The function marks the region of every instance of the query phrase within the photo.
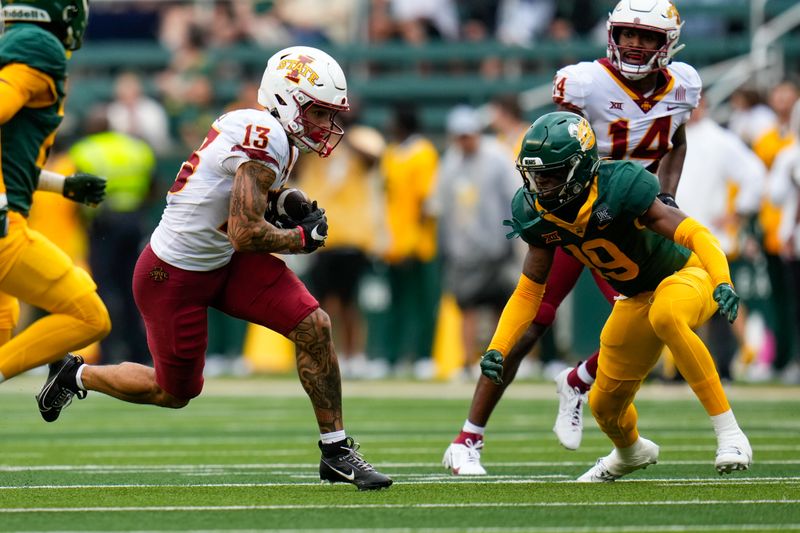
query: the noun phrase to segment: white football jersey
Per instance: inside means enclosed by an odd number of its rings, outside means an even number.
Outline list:
[[[213,124],[202,144],[182,165],[174,182],[167,195],[167,204],[159,224],[151,236],[150,244],[156,255],[169,264],[189,271],[209,271],[223,266],[229,262],[234,250],[226,232],[232,186],[236,171],[241,164],[250,161],[259,163],[273,170],[277,177],[271,189],[277,189],[284,185],[297,158],[298,150],[290,144],[286,134],[280,123],[266,111],[253,109],[231,111],[218,118]]]
[[[660,84],[652,93],[645,95],[632,88],[630,82],[619,73],[606,58],[590,62],[582,62],[564,67],[557,72],[553,82],[553,102],[583,114],[595,131],[600,156],[618,160],[623,159],[636,161],[646,167],[659,160],[672,149],[672,137],[679,126],[686,123],[693,109],[698,105],[702,86],[700,78],[695,69],[686,63],[674,62],[661,72]]]

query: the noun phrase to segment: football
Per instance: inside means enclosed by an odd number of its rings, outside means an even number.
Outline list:
[[[282,188],[277,190],[270,190],[268,194],[268,201],[265,216],[266,220],[275,226],[286,229],[297,226],[312,210],[312,204],[307,194],[298,188]]]

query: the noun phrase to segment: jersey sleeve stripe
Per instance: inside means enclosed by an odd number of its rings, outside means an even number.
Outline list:
[[[232,151],[240,151],[246,154],[250,159],[260,161],[271,165],[278,166],[278,161],[268,154],[266,151],[262,150],[244,147],[240,145],[236,145],[231,148]]]

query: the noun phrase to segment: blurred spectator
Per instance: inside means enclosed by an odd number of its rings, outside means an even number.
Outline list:
[[[307,277],[309,289],[332,317],[334,342],[338,349],[340,368],[344,377],[367,377],[369,373],[365,351],[366,334],[358,302],[359,285],[375,251],[383,210],[378,182],[377,165],[385,147],[385,141],[377,130],[364,126],[352,126],[347,128],[341,144],[328,158],[304,157],[300,160],[297,171],[297,186],[326,210],[330,233],[325,246],[309,257],[311,263]]]
[[[508,156],[511,161],[515,160],[525,133],[530,126],[530,122],[524,119],[518,96],[514,94],[504,94],[493,99],[490,105],[491,121],[491,127],[496,133],[497,139],[506,150]]]
[[[394,108],[389,129],[390,141],[381,159],[380,165],[386,197],[386,221],[389,242],[384,253],[390,290],[389,318],[384,332],[375,332],[383,342],[382,352],[391,366],[395,367],[402,358],[410,358],[419,377],[433,377],[432,346],[440,294],[439,285],[439,270],[436,258],[436,222],[424,209],[425,204],[435,189],[435,180],[438,167],[438,153],[433,144],[422,135],[416,110],[411,104],[400,103]]]
[[[800,344],[798,337],[800,330],[800,310],[797,305],[800,300],[800,139],[796,124],[794,129],[796,137],[794,142],[779,152],[776,157],[770,173],[769,184],[770,199],[777,205],[782,206],[782,217],[779,232],[779,238],[782,247],[781,252],[789,269],[793,292],[789,299],[794,308],[784,309],[785,313],[793,312],[794,316],[794,346],[796,351],[790,354],[782,371],[782,380],[796,384],[800,383],[800,369],[797,349]],[[800,102],[794,106],[796,110],[800,109]]]
[[[85,129],[88,135],[70,148],[69,155],[78,171],[101,175],[107,177],[106,200],[98,207],[89,229],[89,262],[100,294],[107,306],[113,325],[111,333],[101,341],[101,356],[104,363],[131,361],[147,364],[150,360],[142,322],[134,301],[130,282],[138,256],[146,243],[145,239],[150,229],[145,227],[146,216],[145,203],[148,198],[155,165],[155,156],[152,149],[143,141],[122,133],[108,130],[109,125],[102,110],[94,110],[87,118]],[[115,360],[107,359],[112,353]]]
[[[791,297],[791,283],[787,265],[781,255],[783,248],[779,235],[779,229],[781,221],[781,206],[766,198],[762,204],[759,221],[763,234],[762,245],[766,260],[766,265],[771,289],[766,316],[767,324],[775,338],[775,355],[770,366],[762,365],[763,375],[750,376],[755,380],[772,379],[774,372],[782,372],[788,363],[794,351],[794,325],[789,310],[794,309],[795,303]],[[769,93],[769,104],[776,117],[775,124],[754,140],[753,149],[770,169],[778,153],[797,139],[791,127],[792,111],[798,99],[798,86],[793,82],[787,80],[776,85]]]
[[[367,25],[367,37],[369,42],[374,43],[383,43],[391,40],[395,37],[396,31],[396,27],[390,11],[390,0],[373,0],[369,11]]]
[[[158,75],[156,81],[162,96],[164,104],[171,121],[171,128],[174,133],[178,131],[178,116],[192,103],[187,103],[187,96],[197,82],[197,78],[211,75],[211,63],[208,56],[207,37],[200,26],[189,26],[187,40],[174,50],[169,67]],[[201,127],[200,129],[205,135],[205,128]],[[189,145],[193,149],[195,145]]]
[[[205,75],[199,73],[188,77],[184,80],[185,86],[185,92],[180,103],[175,102],[172,111],[179,139],[183,147],[191,150],[195,149],[201,145],[207,133],[207,124],[211,123],[217,115],[217,108],[215,104],[214,92],[211,80]]]
[[[323,44],[329,42],[342,43],[354,41],[358,30],[357,25],[358,19],[356,15],[360,0],[326,0],[322,9],[319,0],[275,0],[275,12],[289,29],[291,42],[306,45]]]
[[[764,192],[766,169],[763,163],[743,142],[738,136],[716,124],[707,114],[705,100],[701,100],[699,106],[694,110],[686,127],[687,151],[676,196],[676,200],[681,209],[704,225],[717,237],[724,252],[732,264],[741,255],[740,238],[747,234],[748,221],[757,215]],[[746,363],[751,362],[754,356],[753,348],[747,346],[744,328],[746,318],[742,313],[739,319],[731,326],[723,315],[716,314],[707,322],[709,348],[715,359],[720,377],[728,380],[732,379],[732,362],[738,350]],[[732,267],[732,272],[735,276],[736,268]]]
[[[497,38],[503,43],[528,46],[540,38],[548,29],[556,11],[556,0],[500,0],[497,34]]]
[[[796,84],[792,81],[787,80],[780,83],[771,89],[768,99],[769,106],[774,114],[774,119],[770,127],[759,130],[761,134],[756,134],[753,143],[753,149],[767,166],[771,167],[773,161],[778,152],[791,143],[795,137],[791,127],[792,111],[800,93]]]
[[[131,72],[126,72],[119,75],[115,82],[115,99],[109,105],[107,111],[107,119],[112,130],[140,138],[150,145],[158,153],[164,153],[169,151],[171,144],[170,140],[168,118],[165,110],[161,104],[144,94],[140,78],[138,74]]]
[[[444,288],[454,296],[462,314],[462,340],[465,351],[465,370],[470,369],[476,364],[489,339],[480,337],[479,331],[492,332],[502,310],[515,285],[519,265],[509,260],[512,255],[512,242],[505,238],[506,231],[502,220],[509,218],[511,201],[518,186],[517,171],[505,148],[492,138],[481,135],[483,126],[477,111],[467,106],[458,106],[452,110],[447,119],[448,146],[439,169],[436,193],[429,205],[432,213],[438,220],[440,256],[443,262]],[[482,317],[486,319],[487,327],[480,327]]]
[[[776,119],[775,113],[763,100],[760,94],[756,89],[744,87],[732,92],[730,99],[730,104],[732,111],[728,123],[729,129],[740,137],[744,142],[750,146],[768,130],[772,127]]]
[[[455,0],[390,0],[390,11],[392,18],[396,21],[401,38],[409,44],[422,44],[431,40],[455,40],[459,38],[459,20]]]

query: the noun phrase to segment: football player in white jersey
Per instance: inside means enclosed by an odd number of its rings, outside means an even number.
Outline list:
[[[599,155],[606,158],[635,160],[659,177],[661,188],[660,200],[672,207],[686,152],[685,125],[700,99],[701,81],[695,69],[688,64],[672,61],[673,56],[684,46],[678,44],[682,23],[678,11],[669,0],[621,0],[609,15],[607,23],[608,41],[606,58],[569,65],[557,71],[553,83],[553,100],[560,109],[575,112],[587,118],[596,134]],[[503,383],[499,386],[482,376],[478,381],[468,416],[459,434],[444,453],[443,464],[458,475],[485,475],[486,471],[480,463],[486,425],[504,390],[513,379],[520,363],[553,322],[559,305],[575,285],[584,267],[578,260],[559,249],[556,254],[543,301],[535,320],[503,360]],[[596,376],[598,351],[573,369],[566,369],[555,378],[559,397],[559,413],[553,429],[562,445],[569,450],[578,449],[582,436],[582,411],[586,395]],[[711,417],[724,412],[724,406],[706,394],[707,382],[690,383]],[[612,304],[618,295],[594,269],[592,275],[605,298]],[[704,361],[701,368],[689,369],[681,374],[700,375],[716,372],[712,361]],[[721,462],[726,463],[729,457],[723,453]]]
[[[386,488],[393,482],[362,459],[352,438],[346,435],[343,423],[340,372],[331,337],[331,320],[295,274],[272,252],[309,253],[324,245],[328,227],[323,209],[315,208],[292,229],[281,229],[265,220],[268,191],[281,188],[288,178],[299,151],[330,155],[344,132],[335,120],[338,113],[349,110],[345,75],[336,61],[323,51],[308,47],[289,47],[270,57],[257,96],[262,109],[235,110],[215,120],[202,144],[183,164],[167,196],[167,204],[160,222],[136,265],[133,282],[134,297],[146,327],[154,368],[132,363],[98,366],[84,364],[81,356],[69,354],[52,371],[39,396],[40,411],[53,421],[74,396],[83,397],[92,389],[125,401],[174,408],[184,407],[202,391],[207,335],[207,309],[211,306],[235,317],[265,326],[286,336],[296,344],[297,373],[312,404],[320,432],[320,476],[323,481],[352,483],[362,490]]]

